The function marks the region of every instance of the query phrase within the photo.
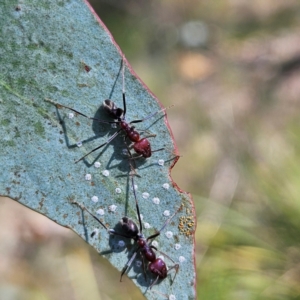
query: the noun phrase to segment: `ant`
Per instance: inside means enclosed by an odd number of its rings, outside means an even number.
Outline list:
[[[125,70],[125,58],[123,55],[122,62],[122,87],[123,109],[118,107],[112,100],[108,99],[104,100],[102,105],[104,110],[110,118],[114,119],[114,121],[106,121],[91,117],[88,116],[72,108],[55,102],[49,99],[45,100],[54,104],[58,107],[63,107],[68,109],[80,115],[89,119],[94,120],[100,123],[109,124],[115,124],[120,127],[106,142],[95,148],[76,161],[74,162],[77,163],[93,152],[103,147],[108,144],[113,140],[123,131],[125,134],[125,141],[127,137],[133,144],[132,146],[137,155],[132,157],[130,154],[130,159],[145,158],[151,157],[152,153],[163,150],[165,148],[161,148],[156,150],[151,150],[151,146],[148,138],[157,136],[152,134],[145,137],[141,138],[140,134],[135,128],[132,124],[140,123],[156,115],[161,112],[166,110],[168,108],[164,108],[151,114],[150,114],[142,119],[139,119],[128,122],[125,120],[126,112],[126,103],[125,80],[124,76]],[[126,146],[128,148],[127,143]]]
[[[146,280],[145,262],[146,260],[148,267],[149,271],[156,276],[155,281],[151,284],[150,289],[156,284],[159,279],[165,279],[167,275],[170,270],[175,269],[175,274],[172,283],[173,283],[178,272],[179,268],[179,264],[175,263],[174,260],[164,253],[160,251],[154,246],[151,244],[153,239],[160,235],[160,234],[169,223],[173,217],[177,214],[181,207],[164,223],[161,229],[152,235],[146,238],[142,232],[142,224],[140,212],[136,194],[134,186],[133,176],[131,176],[132,183],[132,187],[135,199],[137,214],[138,216],[139,226],[131,219],[127,217],[123,217],[121,221],[122,232],[117,232],[113,229],[109,229],[99,218],[92,213],[85,207],[75,201],[73,203],[78,205],[82,210],[86,210],[92,217],[106,229],[109,234],[116,235],[127,238],[132,239],[137,243],[137,247],[135,251],[129,260],[123,268],[121,273],[120,280],[121,283],[123,276],[127,270],[132,264],[136,257],[139,252],[141,256],[143,264],[145,278]],[[175,264],[167,269],[166,263],[164,262],[162,258],[157,258],[155,251],[160,252]]]

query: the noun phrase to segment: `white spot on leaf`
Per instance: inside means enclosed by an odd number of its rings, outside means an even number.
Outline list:
[[[163,159],[159,159],[158,161],[158,165],[163,166],[164,166],[165,161]]]
[[[97,196],[93,196],[92,195],[91,200],[96,203],[97,201],[98,203],[98,199],[99,200]]]
[[[108,177],[110,173],[108,170],[104,170],[103,172],[102,170],[102,175],[106,177]]]
[[[148,199],[150,195],[148,194],[150,193],[145,192],[141,194],[143,195],[141,196],[145,199]]]
[[[100,162],[96,161],[94,164],[95,169],[96,168],[100,168],[101,164]]]
[[[160,199],[157,197],[156,197],[152,199],[153,203],[155,204],[159,204],[160,203]]]
[[[170,211],[169,210],[165,210],[163,213],[163,215],[167,217],[170,216]]]
[[[177,243],[174,245],[175,250],[179,250],[181,247],[181,245]]]
[[[114,212],[116,211],[117,207],[116,205],[111,205],[107,208],[109,208],[109,211]]]
[[[86,174],[85,176],[85,180],[90,181],[92,178],[91,174]]]
[[[147,223],[144,223],[144,227],[147,229],[149,229],[151,227],[149,223],[145,222]]]
[[[169,231],[168,230],[165,234],[166,237],[170,239],[171,238],[173,237],[173,232]]]
[[[104,210],[100,208],[101,209],[99,209],[95,212],[100,215],[104,215],[105,213],[105,211]]]
[[[158,246],[158,242],[157,241],[153,241],[152,244],[153,246],[157,248]]]
[[[179,262],[182,263],[186,261],[186,258],[183,256],[179,256]]]
[[[169,189],[170,185],[168,183],[164,183],[163,186],[164,189]]]

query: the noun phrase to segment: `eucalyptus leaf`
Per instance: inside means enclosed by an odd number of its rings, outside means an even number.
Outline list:
[[[111,235],[92,217],[71,202],[76,201],[86,207],[110,228],[118,228],[118,222],[125,215],[137,221],[135,202],[129,178],[130,171],[123,135],[118,136],[106,146],[92,153],[78,163],[73,162],[104,142],[117,130],[113,126],[88,119],[65,108],[58,107],[45,99],[71,107],[93,118],[108,119],[101,108],[103,99],[111,99],[122,109],[122,54],[108,31],[87,3],[82,0],[31,0],[23,1],[5,0],[0,3],[1,14],[0,23],[0,110],[1,136],[0,159],[1,164],[0,193],[44,215],[61,225],[71,228],[109,260],[120,271],[133,253],[136,245],[130,240]],[[149,299],[173,299],[195,299],[194,235],[195,223],[193,205],[189,195],[180,191],[170,177],[170,169],[176,161],[176,149],[164,113],[160,113],[137,125],[143,135],[157,135],[149,138],[153,150],[163,148],[147,159],[137,159],[135,163],[138,174],[135,178],[136,190],[144,225],[143,233],[148,236],[159,230],[164,223],[179,207],[183,208],[172,220],[156,240],[158,249],[164,253],[164,259],[169,267],[174,264],[167,256],[180,264],[179,272],[172,285],[173,271],[150,290],[152,277],[148,270],[146,281],[138,257],[127,274]],[[127,111],[126,116],[127,120],[141,119],[156,111],[161,110],[161,106],[125,61],[125,77]]]

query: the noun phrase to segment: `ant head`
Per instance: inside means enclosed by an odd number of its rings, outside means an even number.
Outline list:
[[[108,99],[107,99],[103,101],[103,105],[104,109],[106,112],[108,114],[114,119],[120,120],[124,118],[124,113],[123,109],[117,107],[115,103],[112,101]]]
[[[134,222],[130,219],[124,216],[120,222],[122,227],[122,230],[126,235],[131,237],[134,238],[139,234],[139,230],[138,227],[135,222]]]

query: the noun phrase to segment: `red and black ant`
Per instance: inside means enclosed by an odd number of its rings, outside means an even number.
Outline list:
[[[161,148],[156,150],[151,150],[151,146],[149,141],[147,138],[156,136],[154,133],[145,137],[141,138],[140,134],[135,128],[132,124],[140,123],[156,115],[161,112],[166,110],[167,108],[162,109],[149,115],[142,119],[139,119],[128,122],[125,120],[126,112],[126,100],[124,72],[125,72],[125,60],[123,56],[122,63],[122,87],[123,109],[119,108],[112,100],[108,99],[104,100],[102,106],[105,111],[114,121],[107,121],[101,120],[97,118],[90,117],[72,108],[55,102],[49,99],[45,100],[54,104],[58,107],[63,107],[68,109],[82,116],[100,123],[109,124],[115,124],[120,127],[106,142],[95,148],[79,159],[75,163],[80,161],[93,152],[103,147],[108,144],[113,140],[123,131],[125,134],[125,139],[128,138],[133,144],[132,146],[137,155],[135,156],[131,156],[130,159],[134,159],[142,157],[147,158],[151,157],[152,153],[163,150],[165,148]]]
[[[132,187],[134,194],[139,224],[139,226],[131,219],[127,217],[123,217],[121,221],[122,232],[118,232],[113,229],[109,229],[99,218],[92,213],[85,207],[75,201],[73,203],[78,205],[82,210],[86,210],[92,217],[106,229],[109,234],[115,235],[127,238],[132,239],[137,243],[137,247],[133,254],[129,260],[123,268],[121,273],[120,280],[121,282],[123,276],[127,270],[132,264],[136,257],[139,252],[141,254],[144,270],[145,280],[146,278],[146,273],[145,268],[147,263],[149,271],[156,276],[155,280],[153,282],[150,287],[150,289],[156,284],[159,279],[164,279],[167,277],[169,270],[175,269],[175,274],[172,283],[174,281],[179,269],[179,264],[175,263],[174,260],[164,253],[160,251],[154,246],[151,244],[153,239],[160,235],[160,234],[165,228],[169,223],[173,217],[177,214],[181,207],[164,223],[161,229],[154,234],[146,238],[142,232],[142,224],[140,212],[136,194],[134,186],[133,176],[131,176],[132,182]],[[172,261],[175,264],[167,269],[166,263],[164,262],[162,258],[157,258],[155,251],[158,251]]]

